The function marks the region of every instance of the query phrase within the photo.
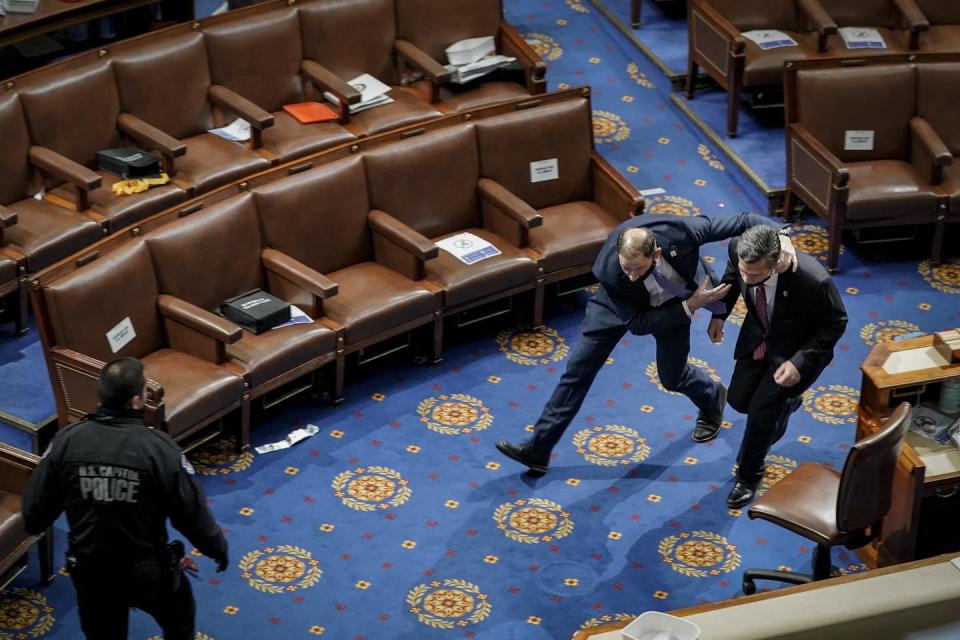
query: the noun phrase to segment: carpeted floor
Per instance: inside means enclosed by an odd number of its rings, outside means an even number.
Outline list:
[[[601,624],[652,609],[665,610],[737,596],[742,569],[750,566],[806,568],[811,550],[804,540],[724,506],[744,418],[732,412],[717,441],[703,446],[689,441],[695,411],[685,398],[666,393],[658,385],[651,339],[627,337],[613,354],[579,415],[557,449],[549,475],[533,480],[493,449],[497,438],[522,439],[550,394],[578,337],[583,294],[551,309],[544,330],[490,325],[468,339],[454,340],[436,369],[399,360],[348,379],[346,403],[335,408],[307,399],[296,400],[254,426],[254,445],[277,440],[297,425],[315,423],[321,432],[293,448],[264,455],[233,456],[227,442],[193,457],[213,509],[231,543],[231,568],[216,575],[211,561],[200,558],[201,574],[193,583],[199,603],[198,626],[202,638],[325,638],[357,640],[452,638],[539,640],[568,638],[580,626]],[[665,189],[648,198],[648,211],[668,215],[726,215],[757,206],[697,130],[681,119],[668,100],[669,85],[649,62],[614,36],[597,12],[577,0],[506,0],[508,19],[539,47],[550,65],[550,86],[593,84],[597,148],[642,189]],[[955,258],[932,270],[917,249],[883,260],[846,250],[837,279],[851,318],[834,363],[808,393],[787,434],[770,454],[767,483],[809,459],[840,465],[853,438],[860,363],[875,343],[914,331],[930,331],[960,324],[960,263]],[[66,576],[43,588],[33,565],[0,596],[0,638],[79,638],[73,590]],[[41,395],[42,363],[28,339],[0,338],[0,405],[24,401],[20,393]],[[732,371],[733,326],[723,346],[708,344],[703,317],[693,325],[692,364],[725,381]],[[826,233],[817,225],[800,226],[796,244],[813,254],[823,255]],[[129,637],[144,640],[159,633],[150,618],[135,612]],[[847,572],[863,569],[853,554],[837,553],[835,563]],[[705,251],[722,268],[726,249],[716,244]],[[58,560],[66,531],[60,522]]]

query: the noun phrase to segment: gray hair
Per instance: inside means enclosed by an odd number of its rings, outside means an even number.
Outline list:
[[[656,240],[654,234],[646,228],[639,227],[624,230],[619,234],[617,242],[617,247],[618,253],[626,259],[630,260],[640,256],[647,257],[652,256],[656,248]]]
[[[757,225],[748,229],[740,236],[737,246],[738,257],[745,263],[750,264],[764,259],[769,266],[773,266],[779,259],[781,251],[781,245],[777,228],[765,225]]]

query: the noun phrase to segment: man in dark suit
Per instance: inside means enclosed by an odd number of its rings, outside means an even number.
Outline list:
[[[747,415],[746,428],[738,455],[736,482],[727,499],[728,507],[740,508],[752,501],[764,473],[764,460],[770,449],[785,433],[789,416],[800,406],[802,394],[832,360],[834,347],[846,328],[847,315],[839,294],[826,270],[814,259],[804,254],[798,256],[798,269],[794,272],[777,273],[775,266],[781,251],[782,236],[766,225],[749,229],[729,245],[729,259],[723,282],[734,284],[725,299],[727,309],[732,309],[738,295],[743,295],[748,313],[739,334],[734,353],[736,363],[729,387],[728,402],[733,409]],[[728,313],[713,316],[707,333],[714,343],[722,342],[724,321]]]
[[[546,473],[551,452],[578,411],[595,377],[613,349],[627,331],[637,335],[653,335],[656,342],[656,359],[659,378],[665,389],[686,394],[700,411],[692,437],[696,442],[707,442],[715,437],[722,421],[727,389],[710,379],[705,373],[688,364],[691,319],[697,308],[710,307],[714,313],[727,311],[717,306],[731,287],[727,285],[714,286],[713,274],[698,254],[701,245],[734,237],[753,225],[774,224],[758,215],[743,213],[736,216],[714,217],[681,217],[642,215],[622,223],[607,238],[594,264],[593,273],[601,285],[587,304],[580,340],[569,359],[566,370],[537,422],[532,439],[519,445],[502,439],[495,444],[502,453],[539,473]],[[795,252],[788,241],[781,269],[794,267]]]

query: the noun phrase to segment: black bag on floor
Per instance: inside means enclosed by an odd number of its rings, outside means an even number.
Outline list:
[[[259,289],[255,289],[225,301],[220,305],[220,312],[223,316],[255,334],[262,333],[290,320],[291,312],[289,303],[279,299],[272,295]]]

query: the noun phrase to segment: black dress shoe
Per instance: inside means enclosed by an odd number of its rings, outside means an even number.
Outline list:
[[[548,470],[549,458],[549,454],[543,454],[535,451],[530,443],[515,444],[505,440],[500,440],[496,442],[496,448],[502,453],[508,457],[528,467],[530,470],[539,474],[545,474]]]
[[[693,440],[700,443],[707,442],[715,438],[718,433],[723,420],[724,410],[726,404],[727,388],[721,383],[718,390],[718,399],[713,409],[706,415],[702,410],[698,416],[696,425],[692,435]]]
[[[758,483],[748,483],[738,480],[730,492],[726,500],[726,505],[732,509],[738,509],[750,503],[756,496],[756,491]]]

